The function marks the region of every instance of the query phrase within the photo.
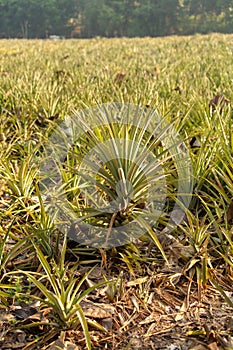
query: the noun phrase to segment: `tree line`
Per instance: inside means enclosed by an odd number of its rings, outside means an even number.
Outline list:
[[[57,35],[67,37],[88,38],[98,36],[113,37],[130,36],[162,36],[175,34],[180,35],[187,35],[197,33],[221,32],[228,33],[233,33],[233,0],[39,0],[0,0],[0,38],[46,38],[52,35]]]

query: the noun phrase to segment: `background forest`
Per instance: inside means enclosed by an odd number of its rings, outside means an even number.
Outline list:
[[[176,34],[179,35],[190,35],[196,33],[200,33],[205,34],[211,32],[233,33],[233,0],[113,0],[36,0],[0,0],[0,38],[46,38],[52,35],[57,35],[67,37],[88,38],[97,36],[114,37],[130,36],[128,37],[161,36]]]

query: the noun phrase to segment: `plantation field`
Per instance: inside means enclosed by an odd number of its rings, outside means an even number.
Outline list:
[[[51,40],[1,40],[0,55],[0,303],[0,349],[147,349],[211,349],[233,349],[233,108],[233,35],[210,34],[202,36],[131,39]],[[79,224],[88,223],[111,236],[115,229],[135,223],[129,230],[134,237],[124,244],[95,246],[71,239],[70,231],[60,230],[53,215],[49,214],[40,184],[38,159],[45,157],[45,146],[56,128],[62,121],[88,108],[95,112],[80,114],[76,121],[79,127],[85,129],[70,155],[58,165],[63,184],[59,189],[65,192],[65,200],[76,215]],[[136,110],[146,117],[135,116],[135,125],[129,127],[110,120],[109,125],[97,125],[95,118],[101,105],[118,102],[123,106],[139,106]],[[81,175],[77,170],[85,156],[98,147],[103,143],[99,157],[103,166],[93,178],[95,189],[89,186],[92,173]],[[147,191],[154,186],[162,199],[164,206],[156,224],[149,224],[142,215],[154,205]],[[112,212],[96,212],[89,203],[113,205],[119,198],[119,186],[127,184],[126,180],[132,180],[134,197],[122,195],[121,204]],[[191,193],[183,193],[187,187],[185,163],[181,155],[190,161]],[[109,141],[109,134],[116,140],[124,138],[123,155],[117,157],[121,144]],[[148,165],[140,154],[145,148],[149,149],[152,162]],[[180,194],[188,200],[178,209],[173,210]],[[166,130],[173,130],[169,143],[175,142],[175,146],[168,148],[166,141]],[[154,109],[162,119],[152,124]],[[135,236],[138,226],[146,232],[141,236]],[[165,175],[162,182],[158,174],[161,166]],[[173,141],[174,129],[182,142]],[[140,164],[126,160],[129,154]],[[163,185],[166,193],[163,198],[159,191]],[[96,167],[87,159],[89,167],[94,171]],[[135,141],[141,144],[141,148],[132,146]],[[178,183],[181,177],[182,193]],[[182,209],[186,212],[180,220]],[[109,151],[110,161],[105,156]]]

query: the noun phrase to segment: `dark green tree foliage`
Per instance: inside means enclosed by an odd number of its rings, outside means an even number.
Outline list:
[[[53,34],[69,37],[74,33],[80,37],[84,37],[105,36],[109,37],[118,36],[152,36],[176,34],[181,34],[206,33],[214,31],[233,33],[233,0],[39,0],[0,0],[0,37],[6,37],[43,38]]]
[[[76,0],[68,0],[70,1],[61,0],[0,0],[0,35],[3,37],[14,37],[33,38],[37,37],[42,38],[47,36],[48,34],[69,35],[70,33],[69,19],[74,16],[76,16]]]

